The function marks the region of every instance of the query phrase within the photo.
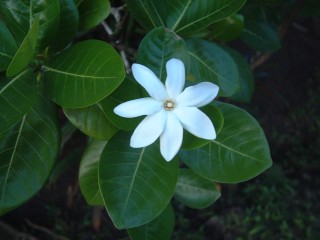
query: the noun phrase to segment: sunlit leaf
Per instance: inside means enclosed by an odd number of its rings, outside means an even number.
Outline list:
[[[6,70],[10,63],[18,48],[14,39],[11,33],[7,28],[1,20],[0,22],[0,43],[1,41],[0,48],[0,72]]]

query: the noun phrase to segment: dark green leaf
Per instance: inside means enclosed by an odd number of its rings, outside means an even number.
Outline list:
[[[21,45],[14,56],[7,69],[6,74],[8,77],[12,77],[16,75],[26,68],[34,57],[36,45],[39,26],[39,19],[40,18],[36,17],[27,35],[23,41]]]
[[[132,240],[170,240],[174,229],[174,225],[175,221],[174,217],[174,212],[172,207],[170,203],[166,208],[157,218],[150,222],[140,227],[128,229],[128,231],[129,235]]]
[[[80,30],[87,30],[97,25],[109,16],[110,10],[110,4],[109,0],[84,0],[79,3],[78,7],[80,16]]]
[[[229,17],[223,20],[216,23],[211,26],[212,30],[212,38],[219,41],[224,42],[230,41],[236,39],[241,35],[244,25],[244,19],[243,15],[237,14],[234,15]]]
[[[240,83],[239,80],[239,75],[237,66],[233,59],[227,52],[217,45],[204,40],[197,39],[187,40],[188,51],[190,56],[190,71],[186,79],[192,82],[199,82],[208,81],[212,82],[216,84],[220,87],[219,95],[227,97],[233,95],[239,88]]]
[[[247,180],[256,176],[271,166],[272,162],[269,149],[268,143],[262,130],[258,123],[253,117],[243,110],[230,104],[216,102],[215,105],[222,111],[224,118],[224,124],[222,129],[215,140],[200,148],[188,151],[184,150],[180,151],[180,155],[182,159],[193,171],[202,176],[217,182],[235,183]]]
[[[125,77],[124,67],[120,56],[112,46],[104,42],[97,40],[88,40],[76,44],[62,52],[47,62],[43,68],[45,70],[44,77],[48,91],[54,102],[66,108],[72,108],[85,107],[93,104],[103,99],[118,87]]]
[[[29,70],[26,70],[21,73],[12,79],[4,78],[0,80],[0,133],[6,130],[22,118],[23,116],[33,105],[37,95],[37,84],[35,75]]]
[[[57,125],[55,108],[53,104],[40,95],[39,95],[34,107],[16,124],[4,132],[0,134],[0,216],[17,207],[29,199],[40,190],[50,172],[56,157],[59,151],[59,129]]]
[[[98,171],[99,165],[100,157],[103,150],[107,143],[107,141],[103,141],[93,140],[89,145],[83,155],[81,160],[79,172],[79,179],[80,189],[86,201],[90,205],[99,205],[103,206],[104,204],[98,183],[99,169]]]
[[[11,33],[7,28],[1,20],[0,22],[0,43],[1,41],[0,48],[0,72],[6,70],[10,63],[18,48],[14,39]]]
[[[211,180],[206,179],[196,174],[189,169],[180,169],[179,174],[178,180],[175,192],[175,198],[177,199],[187,206],[193,208],[199,209],[208,207],[220,198],[221,194],[216,184]]]
[[[131,228],[141,226],[151,221],[159,215],[166,207],[173,196],[178,174],[178,162],[177,157],[170,162],[166,162],[160,154],[159,145],[155,143],[145,148],[134,149],[129,146],[129,139],[131,134],[118,132],[108,143],[102,153],[99,165],[99,185],[107,211],[116,227],[120,229],[127,228]]]

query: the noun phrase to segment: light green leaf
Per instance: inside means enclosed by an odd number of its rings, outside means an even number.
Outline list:
[[[11,61],[6,72],[7,77],[12,77],[16,75],[26,68],[34,57],[37,39],[39,24],[39,19],[40,18],[36,17],[27,35]]]
[[[110,4],[109,0],[84,0],[80,2],[79,1],[78,10],[79,8],[80,20],[80,30],[87,30],[93,27],[94,27],[100,23],[109,16],[111,7],[110,8]]]
[[[190,57],[190,71],[186,79],[192,82],[199,82],[208,81],[212,82],[216,84],[220,87],[219,94],[221,96],[227,97],[232,95],[238,90],[240,86],[238,69],[236,64],[231,56],[223,49],[217,45],[204,40],[197,39],[193,39],[187,41],[188,52]]]
[[[273,51],[277,50],[281,48],[281,44],[279,36],[278,36],[276,31],[271,28],[270,26],[265,23],[259,22],[251,21],[245,23],[245,27],[241,36],[242,41],[248,45],[250,47],[255,50],[262,51]]]
[[[83,155],[80,163],[79,176],[79,181],[80,189],[86,201],[90,205],[99,205],[103,206],[104,204],[98,183],[99,170],[98,170],[100,158],[102,152],[108,141],[93,140],[89,145],[85,151]]]
[[[6,70],[10,63],[18,48],[14,39],[11,33],[7,28],[1,20],[0,22],[0,43],[1,41],[0,48],[0,72]]]
[[[27,69],[12,79],[4,78],[0,80],[0,134],[6,130],[22,118],[23,116],[33,105],[37,95],[37,84],[35,75],[31,71]]]
[[[164,81],[166,76],[166,62],[172,58],[177,58],[183,61],[187,69],[188,65],[188,55],[185,43],[180,37],[171,31],[163,27],[159,27],[147,34],[140,44],[137,57],[137,61],[143,65],[147,66],[150,69],[162,80]]]
[[[111,138],[107,145],[104,149],[99,164],[99,185],[107,211],[115,226],[120,229],[137,227],[145,224],[156,218],[166,207],[173,196],[178,174],[178,159],[176,158],[169,162],[165,161],[160,154],[159,145],[155,143],[145,148],[136,149],[129,146],[130,133],[118,132],[115,136]]]
[[[238,38],[241,34],[244,27],[244,19],[243,15],[237,14],[235,14],[221,21],[215,23],[211,26],[212,32],[212,38],[219,41],[223,42],[227,42]]]
[[[180,151],[180,157],[193,171],[201,176],[217,182],[232,183],[238,183],[253,178],[271,166],[272,162],[268,143],[262,130],[258,123],[253,117],[243,110],[230,104],[216,102],[215,105],[222,111],[224,118],[224,124],[222,129],[215,140],[200,148],[188,151],[184,150]]]
[[[206,179],[196,174],[189,169],[179,169],[179,175],[174,197],[180,201],[188,207],[195,208],[199,209],[208,207],[220,198],[221,194],[219,190],[217,185],[211,180]]]
[[[48,91],[54,102],[66,108],[72,108],[85,107],[93,104],[103,99],[117,88],[123,80],[125,76],[124,67],[120,56],[112,46],[104,42],[97,40],[88,40],[76,44],[51,59],[43,66],[44,74],[44,78]]]
[[[174,225],[175,221],[174,217],[174,212],[172,207],[170,203],[166,208],[157,218],[150,222],[140,227],[128,229],[128,231],[129,235],[132,240],[170,240],[174,229]]]
[[[50,172],[56,157],[59,151],[59,129],[57,125],[55,108],[53,104],[49,102],[41,95],[39,95],[34,107],[16,124],[4,132],[0,134],[0,215],[1,215],[21,205],[29,199],[40,190],[47,178]]]

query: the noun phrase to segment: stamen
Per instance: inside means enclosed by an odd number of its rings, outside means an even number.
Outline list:
[[[164,107],[165,109],[170,111],[171,109],[172,111],[175,106],[175,103],[171,100],[166,100],[164,103]]]

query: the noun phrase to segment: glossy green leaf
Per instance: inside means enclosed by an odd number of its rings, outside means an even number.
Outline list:
[[[29,0],[0,0],[0,7],[3,18],[7,25],[10,30],[19,44],[23,41],[31,27],[31,24],[34,20],[36,16],[39,16],[39,28],[37,45],[36,49],[40,51],[50,44],[54,39],[58,30],[59,24],[60,9],[59,8],[59,0],[43,0],[39,1]]]
[[[80,16],[80,30],[87,30],[93,27],[94,27],[100,23],[106,18],[108,17],[110,13],[110,9],[111,9],[109,0],[84,0],[79,3],[78,7]]]
[[[29,70],[26,70],[21,73],[12,79],[6,78],[0,79],[0,133],[6,130],[22,118],[23,116],[33,105],[37,95],[37,84],[35,75]]]
[[[147,66],[150,69],[162,80],[164,81],[166,76],[166,62],[172,58],[177,58],[183,61],[187,69],[188,63],[188,55],[185,43],[180,37],[171,31],[163,27],[160,27],[153,30],[147,34],[140,44],[137,57],[137,61],[143,65]]]
[[[102,153],[99,165],[99,185],[107,211],[113,222],[117,228],[121,229],[141,226],[155,219],[167,206],[173,195],[176,184],[178,173],[178,159],[176,158],[169,162],[165,161],[160,154],[159,145],[155,143],[145,148],[136,149],[129,146],[129,141],[131,133],[118,132],[108,143]]]
[[[112,125],[108,119],[106,113],[102,107],[102,103],[99,102],[94,104],[87,107],[71,109],[69,108],[63,110],[66,116],[72,124],[78,128],[87,135],[99,140],[106,140],[110,138],[118,129]]]
[[[276,31],[271,28],[270,26],[265,23],[259,22],[251,21],[245,23],[245,27],[241,36],[242,41],[248,45],[250,47],[255,50],[262,51],[273,51],[277,50],[281,48],[281,44],[279,36],[278,36]]]
[[[6,74],[8,77],[12,77],[16,75],[26,68],[34,57],[37,40],[38,31],[39,27],[39,19],[40,18],[36,17],[27,35],[20,46],[9,65]]]
[[[179,175],[174,197],[180,201],[188,207],[195,208],[199,209],[208,207],[220,198],[221,194],[216,184],[211,180],[206,179],[196,174],[189,169],[179,169]]]
[[[217,134],[219,133],[223,126],[224,121],[222,113],[219,109],[211,105],[207,105],[200,109],[200,110],[204,112],[211,120],[213,124]],[[198,148],[210,142],[210,140],[199,138],[193,135],[187,131],[184,131],[183,142],[181,148],[184,149],[193,149]]]
[[[146,224],[140,227],[128,229],[128,231],[129,235],[132,240],[170,240],[174,229],[175,219],[174,212],[172,207],[170,203],[166,208],[157,218]]]
[[[51,59],[43,65],[44,74],[44,78],[48,91],[54,102],[66,108],[72,108],[85,107],[93,104],[103,99],[117,88],[123,80],[125,76],[124,67],[120,56],[112,46],[104,42],[97,40],[89,40],[80,42],[67,49]]]
[[[184,150],[180,151],[180,157],[194,172],[204,177],[217,182],[231,183],[235,183],[247,180],[256,176],[271,166],[272,162],[269,147],[263,131],[256,120],[245,111],[230,104],[216,102],[215,105],[222,111],[224,118],[224,124],[222,129],[215,140],[200,148],[192,150]]]
[[[223,0],[219,1],[203,0],[194,1],[190,0],[165,0],[161,1],[153,0],[127,0],[128,9],[141,25],[149,29],[160,26],[167,27],[180,35],[189,34],[205,28],[209,25],[225,18],[235,13],[242,7],[246,0]]]
[[[75,35],[78,29],[79,25],[79,14],[78,9],[76,5],[73,0],[59,0],[60,4],[60,20],[59,29],[57,33],[54,41],[52,42],[51,47],[55,50],[59,50],[64,48],[65,47],[71,42]]]
[[[239,79],[239,75],[237,66],[232,57],[223,49],[217,45],[204,40],[197,39],[193,39],[187,41],[188,52],[190,57],[190,71],[186,79],[192,82],[200,82],[207,81],[212,82],[216,84],[220,87],[219,94],[221,96],[227,97],[233,95],[239,88],[240,83]]]
[[[52,103],[47,101],[42,95],[39,95],[34,107],[16,124],[4,132],[0,134],[0,216],[17,207],[29,199],[40,190],[47,178],[50,172],[56,157],[59,152],[59,129],[57,125],[55,107]]]
[[[244,19],[243,15],[237,14],[235,14],[223,20],[213,24],[211,27],[212,31],[212,38],[219,41],[224,42],[230,41],[239,38],[241,34],[244,27]]]
[[[0,43],[1,41],[0,48],[0,72],[6,70],[10,63],[18,48],[14,39],[11,33],[7,28],[1,20],[0,22]]]
[[[90,205],[99,205],[103,206],[104,204],[101,193],[99,188],[98,181],[99,170],[98,170],[100,158],[102,152],[108,141],[93,140],[89,145],[85,151],[83,155],[80,163],[79,176],[79,181],[80,189],[86,201]]]

